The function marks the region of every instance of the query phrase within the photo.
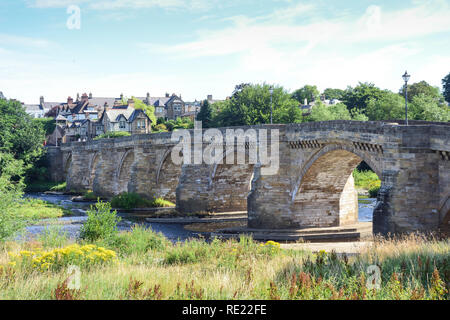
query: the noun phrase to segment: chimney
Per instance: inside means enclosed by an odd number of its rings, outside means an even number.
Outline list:
[[[304,105],[308,105],[308,102],[306,97],[304,100]]]
[[[79,93],[77,93],[77,96],[76,101],[78,102],[80,99]]]
[[[122,105],[121,104],[121,100],[115,100],[113,107],[118,106]]]
[[[44,97],[42,96],[40,96],[40,105],[44,105]]]
[[[92,93],[89,93],[89,99],[92,99]]]
[[[146,99],[147,105],[150,105],[150,93],[147,92]]]
[[[166,93],[165,96],[167,99],[169,97],[169,93]]]
[[[84,92],[81,98],[82,102],[86,102],[88,99],[88,95],[85,93]]]
[[[71,98],[70,95],[67,99],[67,103],[69,104],[73,104],[73,98]]]
[[[208,96],[207,94],[207,99],[208,101],[212,101],[213,99],[213,97],[210,93]]]
[[[111,106],[110,108],[107,102],[105,102],[104,107],[105,111],[109,111],[111,108]]]
[[[121,93],[120,96],[120,100],[123,100],[123,93]]]
[[[129,107],[134,108],[134,100],[130,98],[131,99],[128,99],[127,103]]]

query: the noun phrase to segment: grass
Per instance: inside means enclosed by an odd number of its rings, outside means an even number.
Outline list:
[[[162,198],[157,198],[153,200],[149,200],[142,197],[136,193],[123,193],[119,195],[112,198],[111,203],[112,207],[124,209],[143,208],[169,207],[175,207],[175,204],[169,201]]]
[[[314,254],[308,251],[282,250],[276,242],[258,243],[249,238],[243,237],[239,241],[233,240],[224,241],[214,240],[210,243],[200,240],[194,240],[173,244],[161,235],[141,227],[135,227],[132,231],[120,233],[114,241],[98,240],[94,245],[116,251],[117,261],[94,266],[81,272],[81,289],[72,291],[63,286],[68,276],[66,269],[38,272],[29,269],[10,266],[11,259],[7,252],[19,253],[23,250],[39,250],[43,244],[38,241],[24,243],[10,242],[4,244],[0,252],[0,299],[196,299],[392,299],[449,299],[448,286],[450,279],[450,243],[448,239],[444,241],[429,240],[417,235],[391,240],[377,240],[374,246],[355,257],[338,256],[331,252],[321,252]],[[381,288],[369,289],[367,280],[372,275],[366,270],[371,265],[378,265],[381,271]],[[61,243],[59,238],[58,245],[68,246],[72,242]]]
[[[31,221],[35,220],[44,219],[58,218],[67,215],[71,215],[71,211],[63,208],[59,206],[39,199],[27,198],[20,203],[20,205],[17,210],[17,214],[23,217],[27,220]]]
[[[28,184],[25,188],[25,192],[43,192],[50,191],[61,192],[65,192],[66,190],[66,182],[53,182],[46,181],[42,182],[36,182]]]

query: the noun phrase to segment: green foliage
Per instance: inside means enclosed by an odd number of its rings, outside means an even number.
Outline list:
[[[111,204],[108,202],[103,202],[99,200],[96,205],[90,207],[90,208],[87,212],[88,217],[86,221],[83,225],[80,230],[80,238],[89,241],[95,241],[99,239],[108,239],[112,238],[116,236],[118,232],[117,228],[117,224],[121,221],[121,218],[117,216],[117,212],[115,211],[111,212]]]
[[[368,190],[374,187],[380,187],[381,181],[379,178],[376,173],[370,170],[360,171],[356,169],[353,172],[354,182],[355,180],[355,185],[357,188],[361,188],[367,190]]]
[[[245,85],[241,90],[236,92],[231,99],[226,100],[220,103],[213,104],[213,122],[215,127],[237,126],[246,125],[265,124],[270,123],[271,100],[271,96],[269,91],[270,85],[266,84],[260,85],[259,84],[253,85]],[[273,115],[273,123],[288,123],[301,122],[301,112],[297,101],[291,98],[291,95],[281,87],[275,87],[272,95]]]
[[[388,91],[380,91],[376,97],[370,97],[368,101],[367,100],[366,114],[371,121],[388,120],[397,120],[405,118],[405,99],[401,96]]]
[[[108,138],[115,138],[131,136],[131,133],[124,131],[116,131],[114,132],[110,132],[102,134],[94,138],[94,140],[98,140]]]
[[[119,234],[115,237],[109,241],[108,245],[117,250],[120,254],[124,255],[128,255],[135,254],[142,255],[146,253],[150,250],[162,250],[169,245],[169,241],[160,233],[156,233],[150,228],[146,229],[145,227],[138,225],[134,225],[130,232],[124,232]]]
[[[52,117],[48,118],[34,118],[32,121],[36,123],[44,130],[45,134],[45,136],[51,135],[54,131],[56,127],[56,123],[55,118],[50,118]]]
[[[157,198],[152,201],[147,199],[142,198],[139,194],[135,193],[126,193],[126,192],[114,197],[111,201],[111,205],[115,208],[129,209],[138,208],[162,207],[170,207],[175,206],[175,204],[162,198]]]
[[[42,233],[39,234],[38,239],[42,244],[43,248],[47,249],[52,248],[64,247],[68,242],[68,237],[67,232],[65,232],[62,225],[50,225],[46,226]]]
[[[320,102],[316,102],[316,104],[312,107],[311,114],[305,118],[308,121],[318,121],[341,120],[352,120],[350,113],[347,108],[344,104],[340,103],[333,105],[327,106]]]
[[[340,89],[338,89],[326,88],[323,93],[325,97],[325,99],[330,99],[328,100],[335,99],[342,100],[342,99],[344,95],[344,90]]]
[[[375,186],[371,187],[368,191],[369,195],[369,197],[374,198],[376,198],[378,195],[379,189],[380,191],[380,186]]]
[[[192,120],[187,117],[183,117],[185,118],[178,118],[175,120],[171,120],[173,119],[167,120],[167,121],[161,118],[158,119],[159,125],[158,123],[158,128],[162,128],[168,131],[173,131],[177,129],[190,129],[194,128],[194,124]]]
[[[342,98],[342,102],[347,106],[349,110],[358,109],[364,112],[366,109],[368,104],[371,99],[378,100],[383,94],[383,90],[380,89],[373,84],[369,83],[360,83],[355,88],[349,87],[344,91]]]
[[[0,152],[0,243],[13,237],[24,228],[27,220],[19,213],[19,202],[23,194],[23,175],[25,170],[23,166],[23,161],[15,159],[12,154]]]
[[[428,96],[422,93],[414,96],[410,105],[408,105],[408,118],[413,120],[417,120],[436,121],[446,122],[450,120],[450,111],[449,107],[443,104],[438,104],[438,101],[432,96]]]
[[[313,101],[317,101],[321,99],[319,99],[320,93],[316,86],[314,85],[305,85],[305,86],[293,92],[292,97],[292,98],[296,100],[300,103],[303,104],[305,99],[307,99],[308,104],[309,103]]]
[[[30,116],[25,112],[24,108],[19,101],[6,100],[0,99],[0,152],[12,154],[16,159],[23,161],[25,168],[29,168],[42,154],[43,150],[43,145],[45,138],[44,131],[40,123],[34,122]]]
[[[412,102],[414,98],[415,97],[419,95],[424,95],[436,101],[437,102],[442,102],[443,98],[439,91],[439,88],[431,86],[425,81],[421,81],[410,85],[408,85],[407,98],[408,96],[408,102]],[[405,86],[403,86],[400,91],[399,94],[403,97],[405,97]]]
[[[127,209],[131,209],[141,207],[152,207],[152,202],[149,200],[142,198],[139,194],[135,193],[129,193],[125,192],[112,198],[111,203],[112,207],[117,208]]]
[[[18,201],[19,206],[16,209],[16,214],[22,217],[28,221],[34,221],[39,219],[56,218],[63,216],[65,214],[71,212],[59,206],[43,200],[39,199],[30,198],[26,198]]]
[[[66,182],[60,182],[40,181],[35,181],[37,182],[27,183],[25,188],[25,192],[42,192],[49,191],[62,192],[66,191]]]
[[[134,102],[134,108],[137,109],[143,110],[150,119],[152,124],[153,125],[157,123],[157,120],[155,114],[155,107],[151,105],[147,105],[141,100],[134,97],[132,97],[132,98]]]
[[[83,195],[83,198],[86,200],[96,200],[97,198],[97,196],[95,195],[93,191],[89,190],[90,191],[86,191]]]
[[[205,128],[210,128],[212,125],[212,111],[211,106],[208,100],[203,100],[201,103],[201,107],[200,111],[197,115],[196,120],[198,121],[202,121],[202,127]]]
[[[442,79],[443,90],[443,94],[445,101],[450,102],[450,73]]]
[[[157,125],[152,127],[152,131],[155,132],[168,132],[168,130],[165,124],[161,123],[157,124]]]

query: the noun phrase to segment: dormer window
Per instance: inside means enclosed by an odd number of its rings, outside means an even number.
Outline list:
[[[125,129],[126,128],[126,124],[124,120],[121,120],[119,123],[119,128],[121,129]]]

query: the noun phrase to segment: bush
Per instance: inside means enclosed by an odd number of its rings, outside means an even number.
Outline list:
[[[149,200],[142,198],[139,194],[135,193],[123,193],[119,195],[114,197],[111,201],[111,205],[115,208],[130,209],[140,207],[152,207],[152,202]]]
[[[33,250],[34,251],[21,250],[19,254],[9,253],[11,260],[9,265],[26,270],[32,270],[45,271],[49,270],[54,271],[58,271],[73,264],[81,268],[87,268],[94,265],[100,265],[109,262],[114,261],[116,257],[116,253],[112,250],[108,250],[102,247],[98,247],[92,244],[81,246],[77,244],[73,244],[64,248],[54,249],[49,251]]]
[[[162,198],[156,198],[152,203],[152,207],[174,207],[175,205],[175,204],[169,201]]]
[[[124,131],[119,131],[117,132],[110,132],[103,134],[100,135],[94,138],[94,140],[97,140],[107,138],[117,138],[122,137],[131,136],[131,133]]]
[[[89,190],[90,191],[85,192],[83,196],[84,199],[87,200],[96,200],[97,198],[93,191]]]
[[[371,187],[368,191],[369,195],[369,197],[373,198],[377,198],[379,190],[380,190],[380,186],[373,186],[375,187]]]
[[[355,182],[355,186],[361,188],[368,190],[374,187],[378,187],[381,185],[381,181],[375,172],[368,170],[360,171],[356,169],[353,171],[353,175]]]
[[[117,235],[117,224],[120,222],[121,218],[117,216],[117,212],[115,211],[111,212],[111,203],[99,201],[87,211],[88,217],[86,221],[81,228],[80,233],[80,238],[90,241],[95,241],[99,239],[109,239]]]

